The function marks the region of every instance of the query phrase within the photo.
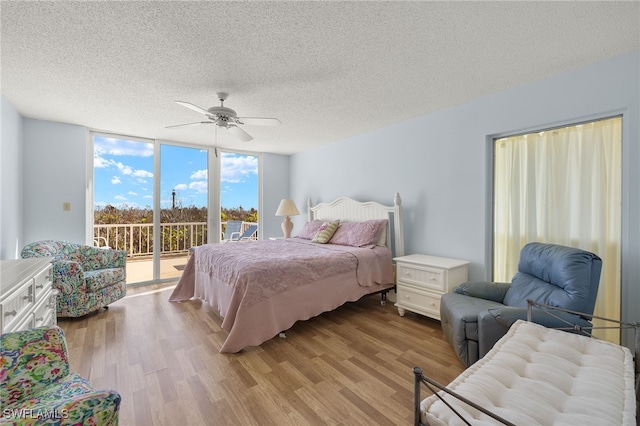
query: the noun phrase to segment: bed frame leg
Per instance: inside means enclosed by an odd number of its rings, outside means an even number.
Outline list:
[[[420,412],[420,408],[421,396],[420,395],[421,389],[420,389],[423,370],[418,367],[413,367],[414,379],[414,426],[420,426],[421,424]]]
[[[384,306],[386,305],[387,297],[387,291],[383,291],[381,294],[381,305]]]

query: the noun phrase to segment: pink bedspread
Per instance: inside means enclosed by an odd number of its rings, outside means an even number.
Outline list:
[[[181,278],[169,300],[174,302],[197,298],[206,300],[224,318],[222,328],[230,332],[220,352],[237,352],[247,346],[258,345],[287,329],[297,321],[307,319],[373,292],[392,287],[393,279],[391,252],[384,247],[362,248],[328,244],[316,244],[304,239],[293,238],[276,240],[203,245],[197,248],[189,260]]]

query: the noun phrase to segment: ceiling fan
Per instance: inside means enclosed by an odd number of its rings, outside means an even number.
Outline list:
[[[205,115],[208,121],[204,121],[168,126],[166,128],[172,128],[186,126],[205,124],[213,124],[228,129],[230,133],[238,139],[245,142],[251,141],[254,138],[240,127],[245,124],[252,125],[279,126],[282,123],[276,118],[250,117],[238,117],[235,110],[229,108],[224,106],[224,102],[227,98],[228,94],[224,92],[217,92],[216,94],[221,103],[220,106],[215,106],[205,109],[184,101],[174,101],[179,105],[183,106]]]

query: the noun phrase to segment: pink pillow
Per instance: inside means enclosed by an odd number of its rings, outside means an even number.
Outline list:
[[[374,247],[377,243],[386,227],[388,221],[385,219],[371,220],[361,222],[349,222],[341,223],[329,242],[332,244],[337,244],[358,247]]]
[[[323,221],[319,220],[312,220],[314,221],[306,222],[302,229],[298,234],[297,237],[309,240],[313,238],[323,223]]]

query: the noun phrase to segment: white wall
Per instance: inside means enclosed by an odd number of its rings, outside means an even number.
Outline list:
[[[19,258],[19,252],[23,245],[23,227],[22,214],[23,198],[22,169],[21,165],[23,156],[22,143],[22,118],[16,110],[2,94],[0,98],[0,108],[1,112],[0,123],[1,130],[0,153],[0,186],[1,190],[0,211],[0,259],[14,259]]]
[[[276,217],[275,213],[278,207],[280,200],[284,198],[289,198],[290,187],[289,168],[290,157],[281,155],[264,153],[262,156],[262,166],[261,170],[262,176],[262,207],[260,213],[262,230],[260,234],[262,239],[267,239],[270,237],[278,237],[283,235],[281,227],[283,217]],[[298,204],[298,207],[302,215],[302,206]]]
[[[81,126],[24,118],[24,128],[23,197],[24,243],[47,239],[59,239],[85,244],[86,208],[87,129]],[[68,202],[72,205],[70,211],[63,211],[63,202]]]
[[[297,203],[311,197],[314,202],[333,200],[340,195],[392,204],[394,192],[400,192],[404,208],[406,253],[421,253],[471,260],[470,279],[479,280],[490,278],[488,243],[491,237],[490,218],[491,207],[490,152],[488,148],[492,136],[550,127],[619,113],[623,113],[623,319],[640,321],[640,174],[640,53],[636,52],[464,104],[294,155],[291,159],[291,195]],[[296,217],[296,226],[300,226],[302,219]]]

